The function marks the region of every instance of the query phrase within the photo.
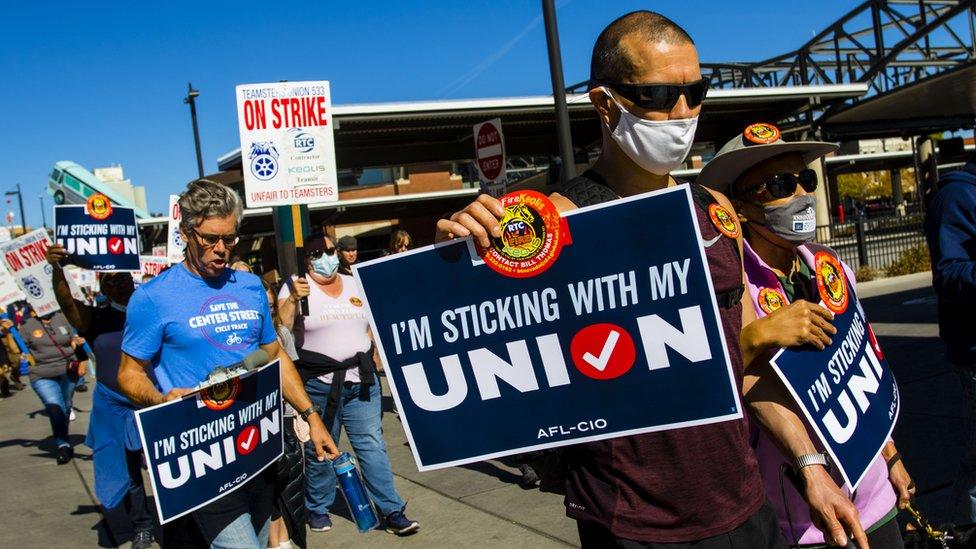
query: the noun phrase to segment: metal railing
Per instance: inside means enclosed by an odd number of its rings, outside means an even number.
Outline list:
[[[920,213],[913,213],[902,216],[894,215],[874,218],[862,217],[846,223],[834,223],[817,227],[816,241],[835,250],[843,261],[855,269],[864,266],[869,266],[879,269],[885,269],[895,262],[907,251],[925,242],[925,237],[923,227],[924,215]]]

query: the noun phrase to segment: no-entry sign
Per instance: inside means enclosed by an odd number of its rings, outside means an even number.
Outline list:
[[[497,118],[475,125],[473,129],[475,145],[476,161],[480,180],[484,186],[490,190],[495,186],[505,183],[505,156],[504,143],[500,119]],[[504,194],[504,188],[500,192]]]

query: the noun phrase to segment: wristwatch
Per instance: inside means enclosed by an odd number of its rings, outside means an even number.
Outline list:
[[[318,405],[313,404],[313,405],[303,411],[299,414],[302,419],[307,422],[310,415],[314,413],[319,413],[321,409]]]
[[[795,458],[795,469],[798,473],[805,467],[813,465],[821,465],[829,469],[827,455],[824,453],[813,453],[799,456]]]

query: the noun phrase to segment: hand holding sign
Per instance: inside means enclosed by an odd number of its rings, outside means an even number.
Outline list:
[[[834,315],[823,306],[803,300],[798,300],[790,304],[777,309],[762,319],[756,322],[755,328],[761,331],[760,341],[766,349],[797,347],[804,345],[812,345],[820,351],[831,344],[831,337],[837,333],[836,329],[831,323]]]
[[[61,244],[55,243],[48,247],[45,253],[45,259],[53,265],[57,265],[69,256],[65,248]]]
[[[435,241],[442,241],[460,237],[472,236],[478,245],[485,248],[491,244],[489,235],[496,238],[502,237],[499,222],[505,215],[505,209],[499,200],[487,194],[480,194],[476,200],[461,210],[455,213],[448,219],[442,219],[437,222]]]

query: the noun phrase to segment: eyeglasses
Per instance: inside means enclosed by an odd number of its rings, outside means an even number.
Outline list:
[[[697,81],[685,84],[630,84],[601,81],[594,81],[594,83],[609,87],[641,108],[648,110],[670,110],[677,102],[680,96],[684,95],[689,107],[694,108],[700,106],[707,94],[708,82],[705,78]]]
[[[808,193],[814,192],[818,186],[818,178],[816,172],[811,169],[804,169],[799,172],[799,174],[783,173],[772,175],[759,185],[743,192],[743,194],[758,193],[765,191],[774,198],[786,198],[791,196],[795,193],[798,183]]]
[[[235,245],[239,242],[240,238],[238,234],[220,235],[216,235],[201,233],[196,229],[194,227],[193,231],[206,247],[214,247],[218,242],[223,242],[224,246],[229,248]]]
[[[333,256],[336,251],[336,247],[329,247],[324,249],[320,248],[316,249],[306,252],[306,256],[314,260],[321,258],[324,254],[329,256]]]

